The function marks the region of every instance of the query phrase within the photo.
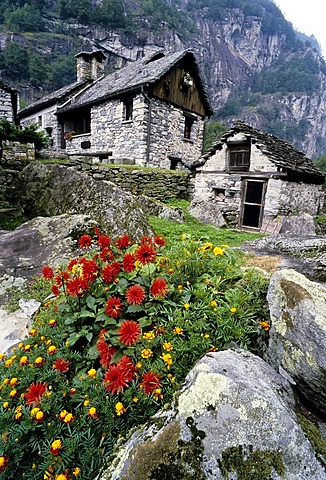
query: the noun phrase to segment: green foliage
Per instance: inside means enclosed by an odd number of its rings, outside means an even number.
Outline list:
[[[217,141],[228,129],[226,125],[222,123],[220,123],[215,120],[212,120],[205,124],[204,138],[203,147],[204,152],[205,152],[210,148],[213,143]]]
[[[105,28],[124,28],[126,25],[126,17],[124,14],[124,8],[123,4],[121,0],[103,0],[103,2],[94,9],[92,15],[92,20],[96,23],[101,25]]]
[[[50,286],[56,297],[45,303],[36,315],[29,335],[12,354],[0,356],[1,393],[0,438],[0,480],[33,479],[75,478],[77,472],[80,480],[93,480],[118,439],[126,435],[133,427],[138,426],[169,402],[196,361],[209,351],[225,348],[232,340],[244,348],[253,347],[266,311],[266,279],[241,268],[241,253],[226,246],[200,242],[186,237],[167,248],[162,237],[144,237],[139,244],[132,244],[126,234],[114,242],[96,230],[96,237],[82,236],[78,243],[85,253],[54,272],[49,266],[43,268],[43,281],[47,291]]]
[[[5,140],[15,141],[23,143],[34,143],[36,148],[39,149],[47,145],[47,139],[44,132],[37,132],[38,125],[30,125],[25,128],[20,128],[15,125],[11,122],[5,119],[0,119],[0,141]]]
[[[315,162],[315,166],[320,170],[323,172],[326,172],[326,154],[318,158]]]
[[[43,30],[44,27],[43,22],[39,8],[35,5],[28,5],[26,2],[23,6],[11,11],[7,9],[4,14],[5,25],[6,24],[8,28],[15,32],[23,32],[30,31],[30,32]]]

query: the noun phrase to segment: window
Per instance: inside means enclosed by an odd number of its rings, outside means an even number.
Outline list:
[[[130,100],[125,100],[123,103],[123,117],[124,121],[132,121],[133,117],[133,99],[128,99]]]
[[[186,116],[185,118],[184,131],[184,138],[188,140],[192,139],[191,138],[191,134],[192,128],[194,121],[194,119],[190,117]]]
[[[244,144],[232,145],[229,146],[229,170],[238,171],[249,171],[250,163],[250,145],[247,143]]]

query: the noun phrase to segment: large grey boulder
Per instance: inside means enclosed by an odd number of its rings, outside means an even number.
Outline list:
[[[0,304],[5,302],[8,298],[8,293],[13,288],[21,288],[25,283],[35,275],[41,273],[42,266],[48,264],[54,267],[66,262],[76,254],[78,245],[77,240],[79,236],[85,233],[91,233],[98,224],[86,215],[68,215],[66,214],[53,217],[37,217],[32,220],[25,223],[13,231],[3,231],[0,235]]]
[[[315,455],[315,450],[299,424],[295,411],[295,400],[290,384],[259,357],[241,350],[229,350],[208,354],[199,361],[187,377],[183,388],[173,408],[158,415],[144,429],[136,431],[125,444],[117,450],[115,459],[104,473],[100,476],[100,480],[237,480],[326,480],[326,472]]]
[[[87,174],[70,167],[59,165],[45,165],[34,161],[24,168],[20,173],[15,184],[15,201],[20,204],[29,217],[41,216],[53,216],[63,214],[86,214],[98,222],[101,228],[111,235],[116,236],[127,233],[134,239],[138,239],[145,235],[151,235],[152,233],[144,213],[137,202],[136,197],[118,187],[111,182],[103,180],[95,180]]]
[[[210,201],[205,200],[201,199],[196,201],[192,201],[189,207],[189,213],[200,221],[205,224],[211,224],[217,227],[221,227],[226,226],[226,222],[220,209],[217,203],[215,204]]]
[[[271,278],[267,297],[269,305],[271,318],[271,328],[269,332],[269,341],[265,359],[278,371],[285,371],[296,384],[298,390],[306,399],[312,405],[325,415],[326,413],[326,287],[311,281],[301,274],[293,270],[282,270],[273,274]]]

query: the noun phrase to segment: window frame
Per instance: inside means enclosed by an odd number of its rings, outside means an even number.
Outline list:
[[[251,147],[250,143],[246,142],[238,142],[240,143],[228,144],[228,170],[231,172],[246,172],[250,170],[251,151]]]
[[[133,110],[134,112],[133,98],[123,99],[123,122],[132,122],[133,120]]]

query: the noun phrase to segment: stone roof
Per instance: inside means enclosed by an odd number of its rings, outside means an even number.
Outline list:
[[[57,90],[46,95],[40,99],[32,103],[23,109],[19,112],[19,116],[23,116],[25,114],[30,113],[35,110],[42,108],[49,104],[59,102],[67,96],[72,94],[79,89],[87,85],[88,81],[85,80],[81,81],[77,81],[63,87]]]
[[[291,172],[306,177],[307,181],[313,181],[320,184],[324,183],[325,179],[325,174],[318,170],[314,165],[313,161],[308,158],[303,152],[296,150],[292,144],[279,138],[272,134],[261,131],[248,125],[241,121],[235,121],[232,128],[223,135],[220,140],[213,144],[211,148],[202,158],[206,160],[218,150],[221,149],[222,145],[227,142],[229,138],[240,132],[244,133],[247,138],[268,157],[268,159],[283,171]]]
[[[131,63],[113,73],[106,75],[95,82],[87,89],[78,95],[59,110],[61,112],[78,108],[85,106],[103,102],[120,94],[138,90],[143,86],[148,86],[154,84],[164,76],[176,63],[185,58],[190,62],[194,62],[196,73],[196,80],[199,85],[203,103],[208,114],[212,113],[206,89],[202,79],[197,61],[192,51],[188,50],[181,51],[165,55],[161,51]]]
[[[1,89],[6,90],[11,93],[17,93],[17,90],[11,87],[5,82],[0,78],[0,88],[3,88]]]

